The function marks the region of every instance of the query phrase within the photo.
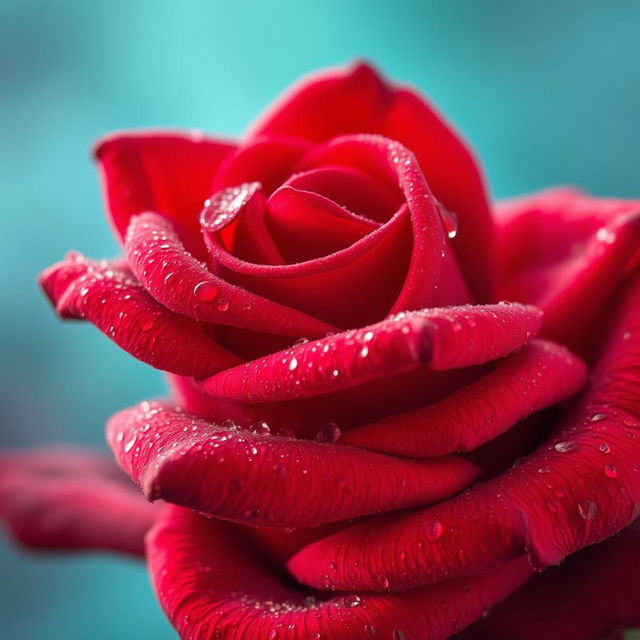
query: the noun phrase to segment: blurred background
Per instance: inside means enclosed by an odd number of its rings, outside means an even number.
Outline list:
[[[272,3],[171,0],[88,2],[32,0],[0,0],[0,278],[3,323],[0,345],[2,412],[1,445],[11,447],[61,441],[103,446],[103,422],[113,411],[164,391],[160,374],[122,353],[92,327],[58,322],[35,286],[36,274],[73,247],[93,257],[111,256],[117,249],[104,220],[95,172],[87,151],[97,137],[114,129],[169,126],[238,136],[275,96],[302,74],[361,56],[372,60],[391,78],[412,83],[427,93],[470,139],[482,159],[495,197],[506,197],[559,183],[572,183],[598,194],[640,197],[640,49],[638,42],[640,3],[590,0],[536,1],[461,0],[386,2],[374,0],[282,0]],[[60,640],[175,637],[155,602],[143,566],[116,557],[36,555],[15,550],[3,534],[0,538],[0,636],[8,638]]]

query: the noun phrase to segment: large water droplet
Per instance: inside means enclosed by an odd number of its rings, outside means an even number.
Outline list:
[[[219,291],[219,287],[215,283],[211,281],[202,281],[195,286],[193,292],[195,297],[202,301],[209,301],[213,300],[217,296]]]
[[[270,428],[268,424],[264,421],[259,421],[252,424],[250,428],[250,431],[258,435],[270,435]]]
[[[217,308],[218,310],[223,312],[228,310],[230,305],[229,301],[225,298],[220,298],[217,303]]]
[[[147,317],[142,320],[139,327],[142,332],[146,332],[148,331],[153,327],[154,323],[154,319],[151,317]]]
[[[200,215],[200,223],[204,229],[209,232],[214,232],[219,231],[232,222],[261,186],[257,181],[250,183],[244,183],[238,186],[230,187],[223,189],[206,201]]]
[[[617,468],[616,466],[608,464],[604,466],[604,471],[605,475],[609,478],[614,479],[618,477],[618,473]]]
[[[292,371],[296,369],[298,365],[298,362],[296,358],[294,357],[292,357],[289,363],[289,370]]]
[[[133,448],[137,439],[137,435],[134,434],[129,441],[126,442],[124,448],[124,452],[127,453]]]

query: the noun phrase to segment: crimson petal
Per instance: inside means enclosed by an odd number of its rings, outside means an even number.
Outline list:
[[[144,536],[160,511],[159,505],[151,505],[143,500],[116,466],[101,453],[79,448],[45,447],[40,449],[24,451],[6,451],[0,454],[0,515],[16,539],[26,546],[44,549],[71,550],[82,549],[119,551],[139,555],[144,554]]]
[[[550,569],[534,579],[492,610],[487,619],[478,623],[463,636],[465,640],[535,640],[591,640],[621,629],[640,625],[640,531],[636,523],[619,535],[574,555],[559,567]]]
[[[517,422],[529,415],[569,397],[581,387],[586,377],[586,366],[562,346],[546,341],[534,340],[496,366],[495,370],[437,402],[406,413],[390,416],[375,423],[350,430],[341,436],[340,442],[386,453],[414,457],[427,457],[474,449],[503,433]]]
[[[139,284],[128,271],[109,261],[94,262],[75,254],[65,261],[52,265],[41,274],[40,283],[61,317],[87,319],[131,355],[156,368],[178,374],[199,377],[237,364],[240,359],[219,346],[208,337],[202,325],[194,320],[170,312],[151,297]]]
[[[155,211],[169,218],[174,224],[188,251],[202,259],[205,255],[198,224],[198,214],[205,200],[210,194],[211,184],[218,168],[222,162],[236,147],[233,143],[208,138],[197,132],[190,133],[150,131],[115,134],[104,138],[96,144],[94,152],[100,167],[107,206],[111,221],[119,237],[123,238],[132,216],[147,211]]]
[[[233,326],[292,336],[308,335],[313,336],[324,335],[335,328],[294,309],[289,308],[230,284],[207,270],[204,266],[185,250],[170,221],[156,214],[146,213],[132,218],[126,234],[125,247],[129,263],[144,287],[157,301],[170,310],[206,322]]]
[[[210,394],[226,399],[250,402],[272,402],[308,397],[352,387],[369,381],[396,375],[425,366],[438,370],[481,364],[506,355],[521,346],[537,332],[541,321],[541,312],[534,307],[516,304],[450,307],[398,314],[377,324],[305,343],[219,373],[202,381],[200,386]]]
[[[550,441],[510,471],[447,502],[410,514],[384,516],[376,523],[356,526],[309,545],[290,560],[289,567],[296,577],[307,584],[327,586],[324,577],[328,564],[335,563],[336,571],[331,574],[328,587],[365,589],[406,588],[487,570],[516,557],[526,548],[533,564],[538,567],[559,563],[564,557],[586,546],[610,537],[637,518],[640,501],[640,467],[637,463],[640,452],[640,378],[638,368],[640,359],[640,280],[637,276],[628,285],[617,310],[611,336],[583,397]],[[397,547],[407,550],[402,563],[390,553]]]
[[[400,142],[415,155],[436,197],[450,210],[457,214],[460,222],[460,233],[453,243],[461,265],[477,299],[482,302],[492,299],[494,271],[493,227],[483,178],[473,154],[458,134],[428,102],[411,88],[394,86],[385,82],[371,66],[360,62],[344,68],[326,71],[302,80],[275,103],[251,131],[250,135],[289,135],[316,142],[326,141],[339,135],[361,133],[376,133]]]
[[[433,640],[442,640],[479,617],[483,611],[519,586],[530,572],[526,562],[521,560],[485,575],[400,594],[380,596],[373,594],[346,594],[324,600],[294,589],[268,570],[266,563],[245,540],[242,529],[177,507],[170,507],[147,539],[147,549],[154,586],[164,610],[182,638],[209,640],[223,637],[229,640],[264,638],[268,640],[300,640],[330,638],[334,640],[369,640],[373,637],[416,640],[428,637]]]
[[[148,500],[162,499],[227,519],[258,526],[287,527],[304,527],[348,519],[371,513],[434,502],[458,492],[479,476],[479,468],[461,458],[451,457],[419,462],[394,458],[339,445],[257,434],[211,423],[156,403],[144,403],[138,407],[118,413],[108,422],[108,439],[119,463],[139,486]]]

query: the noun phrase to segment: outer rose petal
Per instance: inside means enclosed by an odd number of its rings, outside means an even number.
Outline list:
[[[462,636],[460,640],[527,640],[593,640],[618,629],[640,625],[640,531],[636,523],[618,535],[574,555],[559,567],[549,569],[497,606],[486,620],[479,623]]]
[[[40,283],[61,317],[87,319],[131,355],[159,369],[182,375],[198,377],[237,364],[240,359],[216,344],[205,332],[204,326],[194,320],[170,312],[156,301],[142,288],[129,271],[112,262],[104,261],[97,263],[75,254],[45,270],[40,277]]]
[[[503,433],[523,418],[569,397],[581,387],[586,377],[586,368],[583,362],[558,345],[549,342],[534,340],[498,364],[493,371],[437,402],[403,414],[394,415],[375,423],[351,430],[341,437],[339,442],[391,454],[415,457],[425,457],[472,450]]]
[[[343,69],[325,71],[303,80],[278,101],[252,129],[248,137],[267,134],[289,135],[320,143],[340,135],[358,133],[376,133],[400,142],[416,156],[434,194],[447,208],[459,215],[460,235],[453,243],[466,277],[479,301],[491,300],[494,272],[493,228],[483,180],[474,158],[461,138],[425,99],[408,87],[395,87],[384,82],[372,67],[359,63]]]
[[[373,380],[392,377],[425,366],[437,371],[480,364],[508,354],[528,341],[538,330],[542,314],[533,306],[500,304],[496,305],[450,307],[399,314],[377,324],[306,343],[224,371],[202,381],[201,388],[220,398],[250,402],[271,402],[309,397],[352,387]]]
[[[640,201],[631,201],[596,198],[568,189],[556,189],[499,204],[497,208],[500,266],[500,296],[538,305],[545,311],[543,335],[562,342],[580,353],[591,354],[600,323],[604,320],[602,312],[612,293],[612,287],[640,257]]]
[[[144,501],[112,462],[100,453],[79,448],[49,447],[35,450],[6,452],[0,453],[0,514],[15,538],[23,544],[34,548],[71,550],[76,549],[111,550],[140,555],[144,553],[144,536],[159,513],[159,505],[151,505]]]
[[[146,213],[132,218],[125,238],[125,248],[129,264],[147,291],[164,306],[171,310],[205,322],[235,326],[292,336],[307,335],[320,337],[335,328],[294,309],[289,308],[230,284],[207,270],[204,266],[185,250],[170,221],[156,214]]]
[[[171,219],[187,249],[201,259],[205,254],[198,228],[198,214],[210,192],[212,180],[221,163],[235,148],[235,144],[205,137],[200,133],[143,131],[115,134],[104,138],[96,144],[94,152],[100,167],[106,201],[111,221],[118,236],[123,238],[132,216],[147,211],[154,211]]]
[[[213,424],[155,403],[144,403],[140,407],[118,413],[108,422],[108,439],[119,463],[151,500],[159,498],[233,521],[272,527],[305,527],[352,518],[371,513],[434,502],[459,491],[479,476],[480,468],[457,457],[440,458],[422,462],[394,458],[339,445],[256,434]]]
[[[586,546],[610,537],[636,519],[640,502],[640,474],[637,462],[640,452],[640,370],[640,276],[628,283],[617,310],[610,337],[583,397],[547,444],[510,471],[447,502],[413,513],[382,516],[377,524],[356,525],[310,545],[291,559],[288,566],[294,575],[307,584],[327,586],[324,577],[328,565],[334,562],[337,570],[330,574],[329,586],[340,589],[377,589],[414,587],[445,579],[484,571],[516,557],[526,548],[533,563],[540,567],[558,563],[566,556]],[[406,552],[401,562],[392,550],[399,548]]]
[[[301,640],[329,638],[333,640],[368,640],[372,638],[393,638],[399,640],[443,639],[478,618],[484,610],[516,588],[531,571],[523,560],[485,575],[394,595],[346,594],[322,602],[310,594],[295,590],[270,569],[253,544],[247,544],[243,530],[213,519],[209,520],[185,509],[169,507],[165,516],[148,537],[148,555],[155,588],[164,610],[183,638],[243,640],[263,638],[269,640]]]

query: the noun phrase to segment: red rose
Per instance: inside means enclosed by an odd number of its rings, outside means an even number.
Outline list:
[[[132,355],[170,374],[174,400],[143,403],[112,416],[106,434],[118,462],[148,498],[173,504],[155,509],[141,502],[108,471],[47,457],[12,457],[0,479],[0,507],[19,537],[30,544],[59,546],[68,535],[76,546],[111,547],[136,553],[152,520],[145,549],[159,600],[182,638],[346,639],[371,638],[417,639],[450,637],[521,586],[534,573],[629,526],[640,512],[640,345],[639,202],[595,199],[569,190],[552,191],[499,206],[491,215],[481,175],[466,146],[432,108],[412,90],[387,84],[366,64],[305,80],[281,101],[237,144],[190,134],[156,132],[114,135],[96,146],[111,220],[123,246],[123,260],[94,262],[74,253],[42,274],[42,286],[62,317],[86,318]],[[621,594],[619,608],[576,605],[565,598],[574,587],[591,601],[598,593],[579,584],[580,567],[640,562],[633,529],[531,582],[470,632],[468,637],[581,638],[640,621],[635,594]],[[562,597],[571,616],[553,621],[547,614]],[[30,496],[30,511],[10,496],[18,485]],[[38,480],[56,468],[54,483]],[[582,623],[571,626],[578,607]]]

